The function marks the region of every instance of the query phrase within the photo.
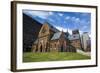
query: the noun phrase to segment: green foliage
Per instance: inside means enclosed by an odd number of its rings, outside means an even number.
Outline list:
[[[40,53],[36,53],[28,52],[24,52],[23,57],[23,62],[34,62],[47,61],[57,61],[70,60],[79,60],[90,59],[90,57],[89,56],[85,56],[78,53],[68,52],[54,52]]]

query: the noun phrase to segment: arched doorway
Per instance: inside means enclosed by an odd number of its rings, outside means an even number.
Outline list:
[[[35,52],[38,52],[38,48],[36,48]]]
[[[63,52],[64,48],[63,49],[63,45],[61,45],[61,52]]]
[[[42,44],[40,47],[40,52],[42,52]]]

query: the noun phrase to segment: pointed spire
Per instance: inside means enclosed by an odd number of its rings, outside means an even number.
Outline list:
[[[67,25],[67,33],[68,31],[68,23]]]
[[[63,27],[62,30],[61,32],[63,32]]]
[[[60,32],[65,32],[63,30]]]

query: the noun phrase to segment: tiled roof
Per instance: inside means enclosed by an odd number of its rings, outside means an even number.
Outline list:
[[[73,40],[80,39],[80,38],[79,34],[72,34],[74,35],[69,35],[68,39],[69,37],[69,40]]]
[[[55,33],[51,39],[52,40],[54,40],[59,39],[62,33],[63,32],[59,32]]]

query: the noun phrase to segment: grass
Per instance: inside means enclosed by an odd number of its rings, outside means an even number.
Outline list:
[[[54,52],[40,53],[36,53],[28,52],[24,52],[23,57],[23,62],[34,62],[47,61],[56,61],[69,60],[79,60],[90,59],[90,57],[88,56],[82,55],[78,53],[66,52]]]

